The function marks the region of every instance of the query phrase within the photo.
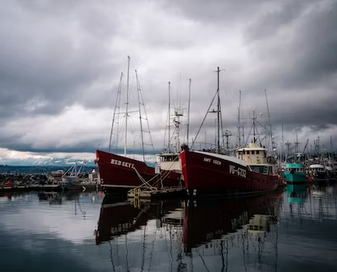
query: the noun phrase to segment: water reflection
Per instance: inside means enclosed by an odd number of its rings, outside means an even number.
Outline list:
[[[310,190],[310,186],[306,184],[297,184],[299,185],[288,184],[286,190],[287,195],[288,193],[288,202],[291,203],[304,203],[308,195],[308,191]]]
[[[153,202],[130,201],[123,197],[110,199],[98,192],[88,193],[46,193],[28,192],[23,194],[13,193],[0,193],[0,251],[2,263],[1,271],[176,271],[315,271],[319,270],[336,271],[335,255],[337,245],[337,183],[329,185],[316,185],[309,187],[287,187],[284,192],[246,198],[208,199],[201,201],[186,202],[179,199]]]
[[[215,271],[219,270],[226,271],[230,266],[229,258],[243,258],[245,266],[270,266],[269,260],[265,262],[262,257],[271,253],[266,248],[275,250],[275,243],[277,243],[277,219],[280,201],[279,195],[270,194],[246,198],[231,198],[223,200],[214,200],[186,202],[178,200],[174,201],[164,201],[143,203],[139,206],[129,201],[110,203],[105,199],[102,205],[96,235],[96,244],[109,243],[111,262],[114,271],[120,269],[130,270],[138,266],[141,270],[168,271]],[[159,269],[163,263],[169,264],[169,269]],[[277,262],[275,254],[273,263]]]

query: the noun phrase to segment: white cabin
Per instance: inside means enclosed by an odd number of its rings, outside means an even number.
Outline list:
[[[159,155],[160,161],[160,168],[163,170],[172,171],[180,173],[182,173],[182,167],[180,159],[179,153],[163,153]]]
[[[267,157],[267,149],[258,145],[255,143],[250,143],[248,146],[237,149],[236,154],[237,158],[242,160],[250,167],[252,171],[265,174],[272,175],[275,173],[276,167],[275,169],[276,160],[272,157]]]

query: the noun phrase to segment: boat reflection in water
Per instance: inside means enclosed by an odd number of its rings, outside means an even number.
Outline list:
[[[304,184],[288,184],[287,187],[286,192],[288,196],[288,203],[304,203],[308,195],[310,189],[310,185]]]
[[[150,271],[210,271],[228,270],[232,266],[245,268],[249,266],[261,269],[263,266],[274,267],[277,260],[277,222],[280,200],[279,195],[273,193],[259,196],[244,198],[228,198],[224,200],[201,201],[184,201],[176,200],[141,203],[126,201],[113,203],[104,199],[102,206],[96,234],[96,244],[105,247],[108,243],[110,259],[113,270],[124,269],[128,270],[139,269]],[[266,261],[262,260],[262,256],[267,256]]]

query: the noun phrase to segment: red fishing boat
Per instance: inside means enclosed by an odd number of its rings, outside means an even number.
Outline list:
[[[145,163],[146,159],[145,154],[150,154],[145,150],[144,146],[151,146],[154,154],[154,150],[143,97],[138,79],[137,70],[136,75],[137,96],[129,97],[129,79],[130,57],[128,57],[127,81],[126,88],[126,96],[125,111],[120,112],[121,107],[120,105],[122,94],[122,84],[123,72],[121,76],[112,123],[109,145],[109,152],[98,150],[96,152],[96,164],[97,162],[102,187],[104,191],[111,189],[116,190],[117,188],[128,189],[140,186],[146,187],[150,189],[155,189],[163,187],[179,186],[181,179],[181,174],[174,172],[169,169],[161,170],[159,166],[155,167]],[[141,145],[138,149],[134,147],[132,152],[127,152],[128,146],[132,145],[128,141],[128,119],[131,118],[131,113],[138,113],[137,119],[140,121],[139,127],[136,131],[141,134],[135,137],[141,140]],[[138,99],[137,103],[129,103],[129,98]],[[135,154],[139,154],[140,159],[129,158],[130,154],[133,158]],[[123,127],[124,133],[124,137],[120,137],[119,133]],[[122,152],[120,146],[124,144],[124,154],[117,154]]]
[[[276,160],[271,156],[267,157],[267,149],[260,144],[257,144],[256,125],[256,118],[253,113],[253,127],[254,135],[252,143],[236,150],[235,156],[224,155],[228,149],[228,143],[226,151],[220,144],[220,140],[225,134],[219,130],[222,129],[221,118],[221,111],[219,91],[219,76],[220,70],[218,66],[217,75],[218,73],[218,87],[211,104],[207,111],[205,118],[209,112],[217,113],[217,144],[215,149],[211,150],[212,152],[193,151],[189,149],[187,145],[182,146],[183,150],[180,155],[184,180],[188,195],[192,197],[205,193],[220,194],[241,194],[258,193],[276,190],[278,183],[278,176],[276,173]],[[217,110],[210,111],[210,108],[217,95]]]
[[[271,157],[266,157],[266,149],[257,145],[255,142],[248,146],[237,150],[237,157],[233,157],[225,155],[199,151],[191,151],[187,149],[183,151],[180,155],[182,163],[182,170],[187,191],[189,196],[197,196],[204,193],[237,194],[241,194],[258,193],[275,190],[278,185],[278,177],[275,173],[276,167],[276,161]]]
[[[173,171],[160,171],[159,168],[157,172],[155,167],[152,167],[141,161],[118,155],[98,150],[96,152],[96,163],[97,161],[102,187],[106,190],[120,188],[132,188],[143,185],[145,186],[157,188],[179,186],[181,179],[181,174]]]

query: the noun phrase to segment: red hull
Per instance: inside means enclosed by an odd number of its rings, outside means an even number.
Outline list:
[[[237,194],[238,193],[254,193],[266,191],[272,191],[276,189],[278,184],[278,179],[277,175],[269,175],[253,172],[246,166],[235,162],[236,158],[225,157],[221,158],[210,153],[205,153],[188,151],[184,151],[180,154],[182,165],[182,169],[186,187],[191,194],[192,190],[194,195],[198,191]]]
[[[96,160],[98,164],[98,168],[101,180],[102,186],[106,188],[116,187],[119,188],[133,188],[139,186],[143,184],[138,174],[144,179],[149,182],[150,185],[156,187],[160,187],[162,182],[164,187],[169,187],[178,186],[180,183],[181,176],[179,173],[163,171],[158,176],[155,172],[155,168],[147,165],[144,162],[113,154],[97,150],[96,153]],[[161,177],[165,177],[161,182]]]

